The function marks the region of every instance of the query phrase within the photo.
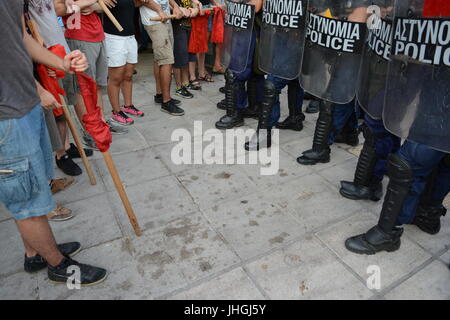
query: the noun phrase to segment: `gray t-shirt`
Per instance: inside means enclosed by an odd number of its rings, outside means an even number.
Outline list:
[[[17,0],[1,0],[0,3],[0,99],[0,120],[15,118],[19,118],[25,115],[35,106],[40,103],[40,99],[37,93],[36,86],[33,74],[33,68],[32,61],[23,42],[23,29],[22,25],[23,7],[23,1]]]
[[[38,26],[40,34],[42,37],[47,48],[54,45],[59,44],[63,45],[67,53],[71,52],[64,36],[63,29],[59,26],[57,16],[54,7],[53,0],[29,0],[29,12],[31,16],[36,22]]]

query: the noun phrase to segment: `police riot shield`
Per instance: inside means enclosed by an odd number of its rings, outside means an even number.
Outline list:
[[[393,30],[394,0],[378,0],[373,2],[373,6],[369,7],[370,16],[368,20],[368,33],[363,54],[357,90],[357,98],[360,106],[374,119],[381,120],[386,86],[387,72],[389,60]]]
[[[368,7],[373,1],[359,0],[347,0],[343,1],[329,0],[310,0],[308,6],[308,16],[306,36],[300,80],[301,85],[305,91],[326,101],[342,104],[348,103],[353,100],[356,94],[356,89],[367,27],[366,23],[369,16]]]
[[[403,0],[396,2],[395,9],[394,32],[391,56],[387,79],[385,103],[383,110],[383,119],[386,129],[399,137],[434,148],[441,151],[450,152],[450,2],[446,0]]]
[[[303,50],[306,31],[306,4],[307,0],[264,0],[259,52],[259,68],[266,73],[283,79],[292,80],[298,78],[300,71]]]
[[[247,65],[248,58],[252,42],[252,37],[255,15],[255,7],[252,5],[246,4],[247,1],[235,0],[226,0],[226,9],[222,55],[222,65],[234,72],[240,72],[244,71]]]

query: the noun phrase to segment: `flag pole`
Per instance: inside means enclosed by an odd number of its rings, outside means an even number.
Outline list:
[[[79,136],[78,131],[74,123],[74,121],[67,106],[64,96],[60,95],[63,111],[73,138],[77,148],[81,156],[82,161],[85,168],[87,172],[91,185],[95,185],[97,184],[95,176],[89,161],[87,157]]]

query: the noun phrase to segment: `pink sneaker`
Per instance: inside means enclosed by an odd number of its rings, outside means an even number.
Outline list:
[[[129,106],[125,106],[121,107],[121,110],[124,112],[133,116],[142,117],[144,116],[144,112],[143,112],[138,109],[133,105]]]
[[[134,123],[134,120],[127,116],[123,111],[118,112],[114,112],[113,110],[111,120],[120,124],[125,125],[130,125]]]

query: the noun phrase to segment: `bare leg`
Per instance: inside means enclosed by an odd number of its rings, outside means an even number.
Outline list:
[[[160,66],[159,73],[161,88],[162,93],[163,97],[163,103],[167,102],[171,100],[170,90],[172,78],[172,65],[167,64],[169,65],[164,65]],[[176,73],[176,69],[174,69],[175,71],[175,75]]]
[[[67,146],[68,142],[67,128],[67,124],[66,120],[62,120],[60,119],[56,121],[58,129],[61,139],[64,143],[65,144],[64,149],[56,151],[56,156],[58,160],[63,156],[66,154],[66,150],[70,147]]]
[[[181,76],[182,84],[187,86],[189,83],[189,63],[188,66],[182,68],[181,71]]]
[[[124,100],[124,104],[125,106],[129,106],[133,105],[132,100],[133,75],[134,69],[134,64],[126,64],[125,67],[124,77],[121,85],[121,89],[123,96]]]
[[[196,79],[197,78],[196,75],[196,63],[197,65],[196,61],[191,61],[193,62],[189,62],[189,80],[192,81]]]
[[[83,123],[82,120],[83,115],[87,113],[85,105],[81,95],[77,93],[76,98],[76,103],[74,107],[75,111],[80,122],[81,123]]]
[[[56,266],[63,260],[63,256],[57,247],[53,234],[49,225],[46,215],[38,217],[33,217],[22,220],[17,220],[16,223],[21,234],[24,240],[24,244],[38,253],[52,266]],[[29,252],[32,254],[35,252]]]
[[[174,68],[174,73],[175,77],[176,85],[177,88],[181,88],[182,84],[183,84],[182,79],[182,69],[178,68]]]
[[[108,82],[107,89],[108,95],[112,108],[114,112],[120,112],[120,93],[121,85],[123,81],[125,73],[125,66],[120,67],[116,67],[112,68],[112,67],[108,68]]]
[[[161,80],[160,71],[160,70],[163,66],[160,67],[156,62],[155,62],[153,66],[154,74],[156,85],[156,94],[162,94]]]
[[[222,44],[216,44],[215,58],[214,69],[214,70],[218,70],[222,68],[221,62],[221,58]]]

